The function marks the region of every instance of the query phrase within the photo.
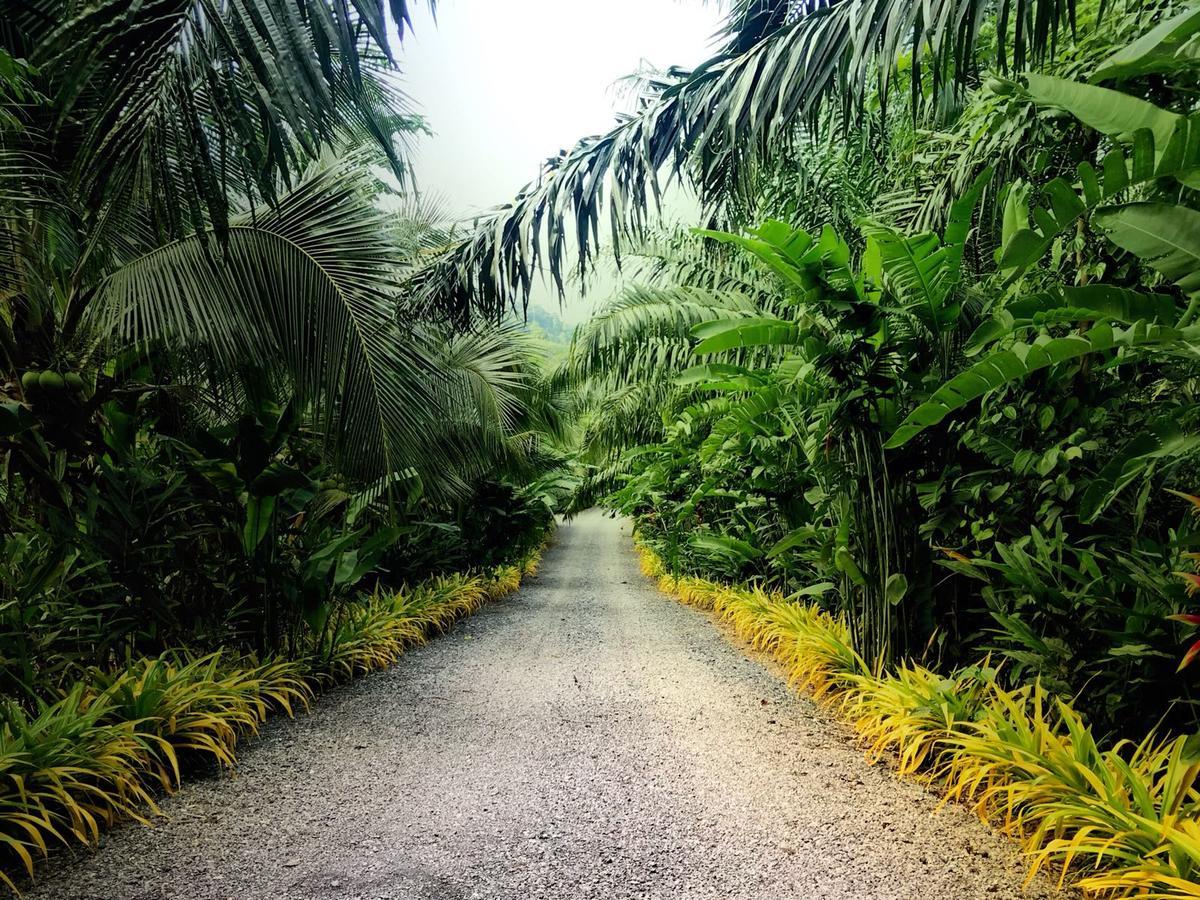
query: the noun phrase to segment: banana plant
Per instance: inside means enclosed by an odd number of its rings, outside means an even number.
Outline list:
[[[1181,309],[1172,295],[1105,284],[1060,285],[1002,306],[969,342],[975,354],[988,344],[999,347],[945,383],[906,417],[887,441],[888,448],[897,448],[979,398],[1046,368],[1100,354],[1115,363],[1136,360],[1146,353],[1186,351],[1200,336],[1193,323],[1200,308],[1200,210],[1164,199],[1200,185],[1200,117],[1173,113],[1144,100],[1108,88],[1047,76],[1029,75],[1029,93],[1038,105],[1068,111],[1084,126],[1102,133],[1114,143],[1098,169],[1087,161],[1079,163],[1077,187],[1058,177],[1044,187],[1047,205],[1033,208],[1033,224],[1009,222],[998,265],[1010,290],[1045,255],[1064,232],[1087,221],[1107,241],[1132,255],[1146,271],[1156,273],[1187,301]],[[1089,324],[1073,335],[1057,337],[1046,332],[1049,327],[1070,322]],[[1149,199],[1122,200],[1135,191],[1149,192]],[[1031,339],[1019,339],[1031,328],[1039,333]]]

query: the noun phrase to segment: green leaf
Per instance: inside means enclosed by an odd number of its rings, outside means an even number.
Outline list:
[[[1058,288],[1011,301],[1000,308],[992,318],[981,323],[967,341],[963,352],[968,356],[974,356],[988,345],[1015,332],[1025,329],[1103,320],[1131,324],[1139,321],[1173,325],[1179,318],[1180,310],[1175,298],[1167,294],[1147,293],[1097,282],[1086,286]]]
[[[1158,147],[1166,146],[1182,117],[1139,98],[1118,91],[1047,75],[1031,73],[1027,76],[1030,96],[1037,105],[1061,108],[1069,112],[1090,128],[1119,140],[1130,141],[1138,130],[1145,128],[1150,130]]]
[[[242,549],[247,557],[253,556],[255,551],[271,527],[276,501],[276,496],[250,496],[245,507],[245,520],[241,535]]]
[[[277,496],[287,490],[308,487],[312,487],[312,480],[303,472],[297,468],[277,460],[270,463],[248,486],[250,493],[255,496]]]
[[[354,575],[358,569],[358,550],[349,550],[340,555],[333,577],[333,587],[340,587],[351,584],[358,579]]]
[[[1134,254],[1174,283],[1191,298],[1193,308],[1200,297],[1200,211],[1185,207],[1155,202],[1139,202],[1101,209],[1096,212],[1094,220],[1112,242]],[[1191,315],[1186,314],[1181,324],[1190,324]]]
[[[1100,322],[1084,334],[1059,338],[1040,337],[1031,343],[1019,344],[991,355],[958,374],[935,392],[931,398],[914,409],[893,433],[884,446],[889,449],[901,446],[926,429],[940,423],[947,415],[992,391],[1023,378],[1034,372],[1062,362],[1121,347],[1130,348],[1177,345],[1183,342],[1196,340],[1200,335],[1195,328],[1183,330],[1139,322],[1126,330],[1115,332],[1106,322]]]
[[[1184,410],[1168,418],[1161,419],[1129,440],[1086,486],[1081,503],[1081,520],[1087,523],[1094,522],[1128,485],[1149,471],[1158,461],[1166,459],[1179,460],[1191,457],[1200,447],[1200,435],[1183,431],[1177,419],[1189,410]]]
[[[5,400],[0,403],[0,437],[11,437],[35,425],[36,420],[27,407],[15,401]]]
[[[863,588],[866,584],[866,579],[852,554],[847,546],[839,546],[834,553],[835,568],[847,576],[855,585]]]
[[[810,524],[795,529],[771,547],[767,554],[767,558],[775,558],[789,550],[813,540],[819,536],[819,530]]]
[[[796,323],[769,317],[756,317],[722,320],[700,323],[692,329],[693,336],[701,341],[692,351],[699,355],[749,347],[796,344],[799,339],[799,329]]]
[[[820,582],[815,584],[804,587],[794,592],[789,596],[792,598],[822,596],[836,589],[836,585],[831,582]]]
[[[902,573],[894,573],[889,575],[885,583],[884,592],[884,597],[887,603],[893,606],[897,606],[902,602],[908,591],[908,582],[906,576]]]
[[[1093,83],[1133,78],[1141,75],[1179,70],[1194,65],[1200,57],[1200,43],[1193,39],[1200,31],[1200,7],[1192,7],[1161,23],[1141,37],[1111,55],[1098,66],[1088,80]]]
[[[969,233],[975,207],[993,173],[989,167],[978,176],[968,191],[952,205],[943,239],[932,233],[907,235],[892,227],[868,222],[863,227],[872,244],[872,253],[878,260],[883,279],[907,310],[914,315],[934,334],[943,333],[958,321],[960,305],[952,299],[961,276],[963,251]]]
[[[763,551],[749,543],[732,537],[703,534],[693,534],[689,540],[690,544],[697,549],[704,550],[721,555],[747,561],[757,559],[763,555]]]

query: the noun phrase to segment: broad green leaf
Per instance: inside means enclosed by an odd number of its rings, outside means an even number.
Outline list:
[[[884,595],[886,602],[893,606],[899,605],[903,600],[907,593],[908,589],[908,582],[906,576],[902,573],[893,573],[887,577],[884,589]]]
[[[763,556],[763,551],[747,542],[732,537],[703,534],[693,534],[689,541],[691,545],[697,548],[722,555],[734,557],[747,561]]]
[[[1157,146],[1162,147],[1169,141],[1181,117],[1142,99],[1114,90],[1051,76],[1031,73],[1028,77],[1029,93],[1035,104],[1060,108],[1069,112],[1090,128],[1120,140],[1132,140],[1134,133],[1143,128],[1150,130]]]
[[[849,578],[856,585],[863,588],[866,584],[866,579],[852,554],[847,546],[841,546],[836,549],[834,556],[835,567]]]
[[[1081,501],[1081,520],[1087,523],[1095,521],[1126,487],[1149,470],[1158,460],[1171,459],[1177,460],[1193,456],[1200,447],[1200,435],[1183,431],[1176,416],[1160,420],[1128,441],[1088,484]]]
[[[692,351],[699,355],[747,347],[795,344],[799,339],[799,329],[796,323],[767,317],[730,319],[701,323],[692,329],[693,336],[701,341]]]
[[[1026,269],[1045,256],[1057,237],[1073,227],[1080,217],[1088,214],[1106,200],[1118,199],[1118,195],[1130,188],[1160,179],[1174,179],[1189,187],[1200,188],[1200,115],[1179,117],[1165,145],[1146,128],[1134,133],[1132,142],[1125,147],[1114,147],[1105,157],[1102,164],[1102,179],[1089,162],[1081,162],[1077,168],[1083,198],[1062,178],[1055,178],[1043,188],[1049,208],[1041,207],[1034,210],[1035,228],[1026,227],[1028,221],[1022,221],[1016,231],[1012,231],[1018,210],[1011,211],[1014,222],[1009,222],[1007,209],[999,265],[1010,284]]]
[[[926,429],[938,424],[948,415],[990,392],[1026,377],[1031,373],[1058,363],[1117,348],[1132,348],[1176,345],[1196,340],[1200,334],[1194,327],[1183,330],[1139,322],[1128,329],[1116,332],[1105,322],[1100,322],[1083,334],[1059,338],[1040,337],[1032,343],[1022,343],[990,355],[954,377],[935,392],[930,399],[913,410],[893,433],[884,446],[889,449],[901,446]]]
[[[789,550],[806,543],[818,537],[819,532],[814,526],[806,525],[795,529],[771,547],[767,554],[767,558],[774,558]]]
[[[823,596],[831,591],[836,590],[836,584],[827,581],[818,583],[801,588],[790,595],[791,598]]]
[[[1005,198],[1003,210],[1001,242],[1002,254],[1012,243],[1016,234],[1027,227],[1029,219],[1029,205],[1030,185],[1022,181],[1018,181],[1009,185]]]
[[[747,251],[764,263],[774,272],[794,287],[805,288],[809,285],[809,279],[803,274],[800,262],[804,253],[812,246],[813,240],[807,233],[799,230],[785,237],[778,226],[787,229],[786,224],[767,221],[760,229],[748,236],[702,229],[693,229],[695,234],[738,246]]]
[[[883,279],[907,310],[920,319],[932,333],[940,333],[952,327],[959,317],[960,305],[952,299],[961,276],[963,250],[969,233],[975,207],[993,173],[989,167],[977,177],[968,191],[952,205],[943,238],[931,233],[907,235],[892,227],[868,222],[863,226],[872,244],[871,252],[877,260]]]
[[[1129,324],[1139,321],[1168,325],[1177,322],[1180,312],[1176,299],[1166,294],[1143,292],[1102,283],[1075,287],[1066,287],[1011,301],[998,310],[991,319],[981,323],[965,344],[964,351],[967,356],[974,356],[989,344],[1018,330],[1068,323],[1091,322],[1104,320]]]
[[[248,486],[250,493],[255,496],[277,496],[286,490],[311,486],[312,480],[303,472],[299,469],[279,461],[272,461]]]
[[[242,549],[246,556],[252,556],[271,526],[277,497],[271,495],[258,497],[254,496],[249,497],[245,509],[245,519],[241,535]]]
[[[1127,79],[1150,73],[1168,72],[1194,65],[1200,57],[1200,44],[1194,39],[1200,32],[1200,6],[1195,6],[1161,23],[1138,39],[1114,53],[1098,66],[1089,79],[1093,84],[1106,81]]]
[[[1153,202],[1140,202],[1098,210],[1093,219],[1112,242],[1142,259],[1192,298],[1192,304],[1181,323],[1190,324],[1196,303],[1200,296],[1200,211],[1185,207]]]
[[[9,400],[0,401],[0,437],[11,437],[31,427],[37,422],[27,407],[15,401]]]

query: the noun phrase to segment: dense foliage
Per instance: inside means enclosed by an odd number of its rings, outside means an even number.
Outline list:
[[[913,658],[946,668],[992,656],[1012,686],[1034,682],[1075,701],[1101,732],[1137,734],[1163,721],[1192,730],[1195,669],[1178,672],[1189,611],[1198,467],[1196,317],[1200,263],[1200,132],[1192,109],[1199,70],[1192,60],[1200,16],[1194,8],[1142,2],[1077,8],[1079,31],[1035,72],[987,71],[935,104],[936,66],[903,65],[894,72],[890,102],[876,89],[857,118],[830,104],[750,176],[744,198],[713,213],[714,229],[662,235],[641,245],[643,277],[577,334],[571,358],[557,377],[590,397],[584,447],[594,470],[579,506],[603,496],[638,519],[642,534],[675,571],[762,584],[846,615],[857,651],[877,665]],[[975,46],[981,67],[990,59],[997,29],[989,18]]]
[[[1199,588],[1200,348],[1200,8],[1173,0],[730,0],[723,50],[696,70],[646,75],[639,109],[610,131],[552,159],[540,180],[461,237],[414,195],[404,148],[425,129],[397,88],[389,28],[407,23],[404,0],[169,2],[0,1],[0,696],[0,851],[27,867],[52,841],[93,840],[102,824],[139,814],[178,779],[180,751],[229,761],[234,741],[274,709],[306,701],[314,683],[369,671],[516,582],[569,496],[577,509],[602,500],[635,517],[652,560],[732,616],[782,617],[842,655],[825,668],[859,704],[893,704],[896,721],[926,716],[919,741],[962,742],[982,728],[1036,720],[1030,741],[1090,749],[1087,762],[1111,774],[1140,759],[1124,790],[1154,806],[1153,824],[1193,807],[1200,764],[1184,738],[1102,751],[1110,736],[1196,731],[1193,589]],[[560,365],[514,320],[542,269],[562,290],[573,249],[582,281],[604,245],[634,274],[620,295],[578,332]],[[695,191],[703,211],[696,231],[655,230],[667,172]],[[1191,850],[1171,848],[1155,888],[1192,873]],[[929,704],[945,701],[954,721],[928,724]]]
[[[234,743],[272,711],[307,702],[315,686],[390,664],[403,649],[516,586],[552,527],[555,505],[567,494],[565,401],[544,376],[543,349],[518,322],[463,332],[414,299],[408,281],[450,238],[435,212],[413,192],[404,147],[425,129],[397,87],[388,29],[408,19],[403,0],[342,3],[77,3],[50,0],[0,4],[0,571],[0,880],[59,842],[95,840],[102,826],[152,810],[155,792],[178,783],[181,763],[202,756],[230,765]]]
[[[0,23],[0,522],[4,536],[0,574],[0,804],[7,804],[0,840],[27,863],[48,837],[94,837],[98,823],[138,813],[171,750],[198,747],[140,733],[176,720],[153,701],[121,706],[122,685],[184,673],[200,697],[228,676],[253,682],[279,658],[289,684],[271,701],[286,705],[308,689],[298,679],[328,670],[352,675],[423,635],[425,624],[389,637],[394,609],[378,599],[438,573],[486,571],[522,562],[540,547],[561,494],[563,404],[542,373],[542,353],[523,328],[511,324],[462,333],[412,301],[405,281],[448,237],[411,191],[403,149],[424,127],[396,88],[385,8],[377,3],[49,3],[4,3]],[[253,714],[214,722],[214,752],[258,721],[266,707],[256,699]],[[78,785],[41,797],[28,792],[68,764]],[[97,747],[107,747],[120,777],[95,773]],[[405,4],[392,3],[390,15],[403,23]]]

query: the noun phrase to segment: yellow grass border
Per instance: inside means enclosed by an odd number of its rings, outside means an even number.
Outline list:
[[[147,824],[158,811],[154,795],[175,790],[181,784],[180,753],[205,754],[225,767],[233,767],[238,740],[254,734],[270,714],[309,706],[321,684],[355,678],[394,664],[405,651],[448,629],[454,622],[517,590],[525,577],[536,575],[544,545],[517,565],[501,566],[485,574],[439,576],[390,595],[376,594],[339,624],[332,654],[266,662],[233,659],[220,652],[194,659],[181,652],[136,662],[116,674],[97,673],[60,702],[45,707],[36,718],[12,709],[0,731],[0,882],[19,896],[18,879],[34,876],[37,859],[46,857],[53,845],[95,845],[103,831],[125,820]]]
[[[981,818],[1021,843],[1030,860],[1029,879],[1044,869],[1056,872],[1060,886],[1071,884],[1087,896],[1162,900],[1200,897],[1200,794],[1197,789],[1200,758],[1184,737],[1157,737],[1102,748],[1072,706],[1034,684],[1010,690],[999,685],[987,663],[943,675],[911,662],[891,672],[877,673],[854,651],[845,621],[817,608],[756,587],[727,585],[689,576],[674,576],[650,547],[637,544],[642,573],[657,580],[659,590],[685,604],[712,611],[750,645],[773,656],[787,671],[791,686],[809,693],[855,729],[870,759],[890,758],[901,775],[920,778],[938,787],[946,800],[969,804]]]

